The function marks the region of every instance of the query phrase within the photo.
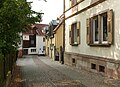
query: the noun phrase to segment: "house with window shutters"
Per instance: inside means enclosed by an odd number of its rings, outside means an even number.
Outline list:
[[[64,23],[63,20],[64,15],[63,14],[58,18],[56,19],[58,20],[52,20],[49,24],[49,26],[46,26],[44,29],[46,41],[45,40],[46,44],[46,55],[47,55],[53,59],[55,61],[61,61],[59,62],[64,63],[63,54],[64,45],[63,47],[64,43],[64,39],[63,41],[64,37],[63,34],[64,36],[63,23]]]
[[[94,73],[95,72],[105,75],[105,76],[117,78],[120,77],[120,31],[120,25],[119,27],[120,21],[120,10],[119,6],[120,4],[120,0],[74,0],[64,0],[64,4],[65,24],[65,48],[64,59],[64,63],[68,65],[77,67],[79,69],[84,69],[90,71]]]
[[[51,58],[54,60],[55,56],[55,43],[54,32],[53,32],[57,25],[58,25],[57,20],[51,20],[48,26],[44,28],[46,29],[45,30],[46,44],[46,54]]]
[[[55,49],[54,56],[55,54],[54,60],[57,61],[61,61],[59,62],[64,63],[63,55],[64,45],[64,39],[63,41],[64,37],[63,34],[64,36],[64,31],[63,27],[64,27],[63,21],[64,15],[62,14],[58,19],[59,22],[55,29],[53,30],[54,34],[55,44]]]
[[[43,31],[44,27],[49,26],[45,24],[34,24],[34,25],[28,28],[26,32],[23,32],[22,37],[23,37],[22,46],[23,51],[23,55],[34,54],[39,54],[41,51],[42,53],[40,54],[43,54],[44,53],[45,55],[45,48],[46,50],[45,43],[45,39]]]

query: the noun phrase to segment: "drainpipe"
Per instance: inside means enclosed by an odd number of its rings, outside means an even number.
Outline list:
[[[51,53],[51,59],[52,57],[52,38],[50,38],[51,40],[51,47],[50,45]]]
[[[63,57],[62,64],[64,64],[64,58],[65,46],[65,0],[63,0]]]

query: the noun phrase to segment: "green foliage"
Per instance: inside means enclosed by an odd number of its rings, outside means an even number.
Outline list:
[[[3,75],[4,77],[3,70],[3,56],[4,55],[0,54],[0,87],[3,87],[3,82],[4,78]]]
[[[31,10],[31,8],[30,3],[26,2],[26,0],[4,0],[0,1],[0,52],[3,54],[9,53],[12,50],[16,50],[17,44],[17,43],[20,39],[18,38],[20,38],[19,33],[23,31],[29,26],[32,24],[34,24],[36,22],[40,22],[41,20],[41,14],[43,13],[36,12]]]

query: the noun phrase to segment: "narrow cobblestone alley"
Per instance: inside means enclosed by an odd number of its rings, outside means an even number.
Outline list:
[[[89,73],[85,71],[83,73],[83,71],[81,72],[76,69],[70,67],[65,65],[62,65],[58,62],[54,61],[51,59],[47,57],[41,56],[37,57],[39,56],[31,55],[27,56],[22,57],[24,58],[18,59],[17,64],[19,66],[21,66],[22,73],[23,75],[23,79],[25,82],[25,87],[119,87],[118,85],[114,85],[109,82],[109,84],[104,82],[105,80],[104,78],[100,78],[100,76],[96,75],[96,76]],[[97,79],[98,78],[100,79]]]

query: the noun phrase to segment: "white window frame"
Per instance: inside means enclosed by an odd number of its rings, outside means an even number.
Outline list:
[[[36,52],[36,49],[31,49],[31,52]]]
[[[109,9],[111,10],[105,10],[101,12],[100,12],[97,14],[95,14],[91,17],[86,20],[86,24],[87,34],[87,44],[91,46],[111,46],[113,43],[114,36],[113,38],[114,34],[113,36],[114,22],[114,13],[113,9]],[[92,30],[94,30],[93,27],[94,26],[93,23],[93,17],[94,19],[97,15],[98,17],[98,30],[99,28],[98,34],[99,38],[98,36],[99,40],[98,38],[98,43],[96,42],[95,44],[95,38],[94,34],[95,36],[95,31]],[[103,20],[104,17],[104,22]]]

